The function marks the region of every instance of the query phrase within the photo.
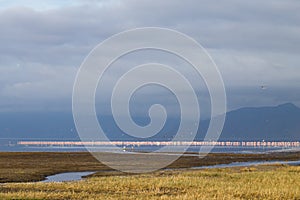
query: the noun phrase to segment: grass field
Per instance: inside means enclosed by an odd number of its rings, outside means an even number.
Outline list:
[[[0,195],[0,199],[118,199],[234,199],[296,199],[300,200],[300,166],[272,165],[267,165],[248,167],[239,167],[223,169],[209,169],[195,170],[187,169],[179,170],[179,168],[186,168],[196,166],[235,162],[236,161],[271,160],[300,160],[300,152],[264,154],[210,154],[206,157],[201,159],[197,156],[186,156],[182,157],[168,167],[173,170],[162,170],[150,173],[142,174],[128,174],[115,171],[100,163],[87,153],[76,153],[0,153]],[[43,180],[45,176],[57,173],[72,171],[100,171],[81,181],[57,183],[51,183],[29,182]],[[22,183],[12,183],[14,182],[24,182]]]
[[[276,199],[280,200],[285,199],[300,199],[300,167],[279,165],[277,166],[267,166],[240,168],[214,169],[179,171],[167,171],[128,176],[120,176],[92,177],[81,181],[60,183],[9,183],[0,185],[0,199],[192,199],[268,199],[272,200]]]

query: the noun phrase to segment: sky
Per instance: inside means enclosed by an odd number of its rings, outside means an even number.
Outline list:
[[[223,78],[227,95],[227,105],[229,110],[245,107],[272,106],[288,102],[300,105],[300,1],[294,0],[238,1],[240,0],[212,1],[191,0],[187,1],[172,0],[158,1],[128,0],[123,1],[111,0],[103,1],[61,0],[47,0],[43,1],[33,0],[0,0],[0,112],[33,111],[71,111],[72,105],[72,91],[77,71],[84,59],[95,46],[107,38],[122,31],[142,27],[160,27],[173,29],[181,32],[193,38],[205,48],[214,60],[218,67]],[[200,100],[207,101],[208,96],[202,86],[197,89]],[[149,98],[140,97],[140,106],[148,104]],[[144,56],[133,57],[128,58],[127,63],[142,59]],[[160,89],[156,94],[162,96]],[[110,74],[115,75],[118,69]],[[153,53],[152,58],[157,54]],[[166,92],[166,102],[168,96]]]

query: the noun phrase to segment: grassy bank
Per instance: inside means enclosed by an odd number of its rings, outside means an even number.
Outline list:
[[[67,152],[63,153],[53,152],[41,152],[37,153],[29,152],[26,153],[22,152],[14,152],[8,153],[0,152],[0,183],[13,182],[26,182],[43,180],[47,176],[63,172],[86,171],[102,171],[113,170],[102,164],[87,152]],[[300,152],[288,153],[258,154],[210,154],[204,158],[200,158],[197,156],[183,156],[169,166],[167,168],[186,168],[198,166],[219,164],[235,162],[255,161],[262,160],[300,160]],[[117,175],[120,174],[115,172],[109,173],[104,171],[102,175]],[[116,160],[120,160],[122,155],[117,155]],[[132,163],[129,158],[127,165]],[[155,156],[152,158],[155,163]],[[107,154],[104,156],[112,156]]]
[[[0,185],[0,199],[192,199],[271,199],[300,199],[300,167],[279,165],[277,166],[266,166],[242,168],[213,169],[180,171],[164,171],[147,174],[143,174],[131,176],[121,176],[93,177],[82,181],[61,183],[9,183]]]

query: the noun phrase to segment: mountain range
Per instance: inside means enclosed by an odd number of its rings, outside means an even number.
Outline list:
[[[243,108],[231,111],[227,113],[225,124],[221,135],[219,139],[221,141],[229,140],[234,141],[249,141],[253,140],[280,141],[300,141],[300,108],[291,103],[287,103],[272,107]],[[0,113],[0,138],[20,138],[29,139],[74,140],[79,140],[73,120],[72,113],[68,112],[11,112],[7,113]],[[123,133],[116,125],[112,116],[104,116],[99,118],[100,123],[109,138],[113,140],[135,140],[135,139]],[[149,140],[165,140],[172,137],[172,133],[176,133],[179,123],[178,118],[170,118],[167,122],[163,130],[158,134]],[[200,121],[200,127],[195,140],[202,140],[208,126],[209,120]],[[149,120],[146,118],[135,118],[134,120],[140,124],[144,124]]]

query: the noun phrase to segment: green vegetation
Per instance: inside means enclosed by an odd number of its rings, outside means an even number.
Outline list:
[[[265,166],[246,168],[234,168],[179,171],[163,171],[148,174],[144,174],[129,176],[124,176],[92,177],[81,181],[60,183],[9,183],[0,185],[0,198],[3,199],[96,199],[192,199],[273,199],[300,199],[300,167],[292,166]]]

